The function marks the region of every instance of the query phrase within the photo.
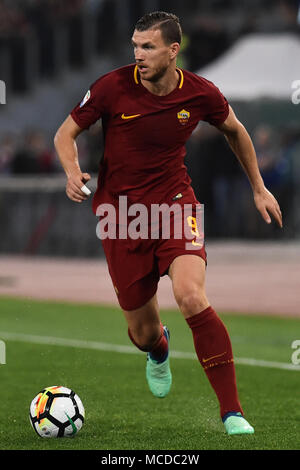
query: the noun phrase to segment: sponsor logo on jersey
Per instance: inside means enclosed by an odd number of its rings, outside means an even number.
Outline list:
[[[85,103],[90,99],[91,93],[89,89],[86,94],[80,104],[80,108],[85,105]]]
[[[187,123],[189,120],[190,116],[190,112],[189,112],[184,109],[181,110],[181,111],[177,113],[177,117],[180,123],[183,125],[187,124]]]

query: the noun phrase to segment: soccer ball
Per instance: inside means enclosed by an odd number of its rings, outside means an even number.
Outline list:
[[[29,415],[30,421],[33,428],[39,436],[47,438],[62,437],[72,437],[76,435],[83,425],[85,414],[84,408],[80,398],[75,392],[68,388],[60,386],[51,386],[42,390],[32,401],[30,406]]]

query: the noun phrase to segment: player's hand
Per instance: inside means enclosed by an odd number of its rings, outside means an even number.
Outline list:
[[[79,171],[75,173],[68,175],[67,180],[66,189],[66,193],[67,195],[72,201],[80,203],[85,200],[88,199],[89,196],[85,194],[84,193],[81,188],[91,179],[91,176],[87,173],[82,173]]]
[[[283,225],[282,220],[282,214],[279,205],[277,201],[270,191],[269,192],[266,188],[262,188],[264,189],[254,193],[254,199],[256,207],[261,214],[266,223],[271,224],[271,218],[270,216],[271,214],[281,229]]]

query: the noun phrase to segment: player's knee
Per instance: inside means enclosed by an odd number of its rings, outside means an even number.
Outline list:
[[[175,296],[179,307],[182,313],[186,315],[193,315],[199,313],[207,307],[208,301],[204,291],[203,293],[201,289],[191,288],[193,289],[187,289],[183,290]]]

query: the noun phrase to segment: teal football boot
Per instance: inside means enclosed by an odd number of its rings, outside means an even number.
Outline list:
[[[242,415],[240,412],[231,412],[233,413],[228,413],[222,418],[223,424],[224,422],[225,429],[228,435],[250,434],[254,434],[254,429],[246,420]]]
[[[151,358],[150,353],[147,353],[146,376],[149,387],[154,396],[161,398],[165,397],[169,392],[171,387],[172,381],[172,376],[170,368],[169,359],[169,350],[167,356],[163,361],[164,362],[159,362]],[[170,336],[169,332],[166,326],[164,326],[164,333],[169,345]]]

